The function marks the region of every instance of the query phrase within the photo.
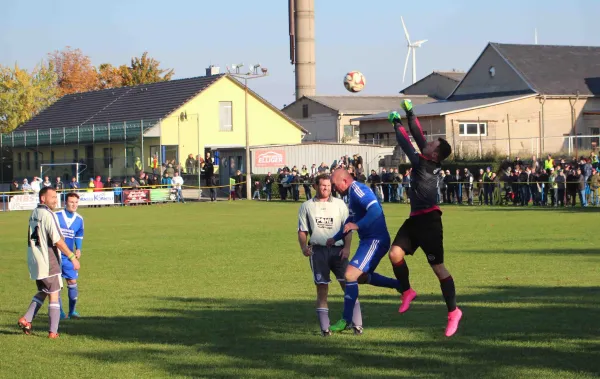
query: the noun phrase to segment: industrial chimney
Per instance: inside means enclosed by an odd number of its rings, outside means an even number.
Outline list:
[[[295,64],[295,89],[296,99],[306,96],[311,96],[316,94],[316,76],[314,18],[314,0],[289,0],[289,22],[290,44],[290,56],[291,64]]]

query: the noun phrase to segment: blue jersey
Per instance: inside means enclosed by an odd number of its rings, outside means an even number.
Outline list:
[[[67,245],[71,251],[75,252],[76,249],[81,249],[84,232],[84,224],[83,219],[78,213],[73,213],[63,210],[55,213],[62,234]]]
[[[376,196],[368,186],[355,180],[350,186],[348,190],[349,206],[350,212],[354,223],[359,224],[358,235],[361,240],[373,239],[384,240],[389,240],[389,235],[384,215],[382,209],[379,216],[369,224],[361,227],[360,222],[365,216],[368,210],[372,207],[382,208]]]

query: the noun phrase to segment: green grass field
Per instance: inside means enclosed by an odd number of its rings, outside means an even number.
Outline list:
[[[0,213],[2,263],[0,267],[0,378],[133,377],[330,377],[446,377],[450,378],[517,377],[557,378],[597,376],[600,372],[600,243],[598,237],[600,214],[597,209],[565,210],[448,207],[444,213],[446,263],[456,281],[458,301],[465,314],[457,335],[448,340],[443,334],[447,314],[437,282],[421,251],[408,259],[413,287],[420,295],[407,314],[398,315],[398,296],[388,290],[360,286],[365,332],[361,337],[345,334],[321,338],[314,308],[314,292],[309,265],[297,246],[296,233],[298,204],[227,202],[160,205],[145,207],[82,209],[86,230],[80,277],[80,298],[78,309],[85,319],[61,321],[59,340],[47,340],[47,305],[34,322],[35,335],[25,337],[15,323],[25,311],[36,289],[27,272],[25,235],[28,212]],[[384,207],[392,236],[409,212],[405,205]],[[336,285],[330,292],[330,314],[333,323],[342,313],[342,292]],[[383,259],[378,272],[392,276],[389,262]]]

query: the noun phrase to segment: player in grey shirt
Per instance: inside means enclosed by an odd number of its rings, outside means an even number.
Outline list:
[[[317,291],[316,308],[322,336],[331,336],[327,299],[330,280],[330,272],[334,273],[343,290],[345,286],[345,275],[352,237],[351,233],[330,248],[326,246],[327,240],[333,237],[344,224],[349,215],[348,208],[342,200],[331,196],[331,181],[329,175],[321,174],[315,178],[316,196],[301,205],[298,217],[298,239],[303,255],[308,257]],[[352,320],[355,334],[362,334],[362,318],[359,301],[355,306]]]

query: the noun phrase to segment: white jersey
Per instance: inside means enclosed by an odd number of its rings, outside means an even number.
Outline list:
[[[325,246],[328,239],[334,237],[339,230],[343,227],[346,220],[349,216],[348,206],[341,200],[331,196],[327,201],[320,201],[316,197],[303,203],[300,208],[298,218],[298,231],[308,232],[310,236],[310,244]],[[334,245],[339,246],[344,246],[344,240],[340,240]]]
[[[61,240],[62,236],[57,221],[53,212],[45,205],[41,204],[33,211],[29,219],[28,238],[28,266],[31,279],[38,280],[61,274],[61,255],[55,245]]]

